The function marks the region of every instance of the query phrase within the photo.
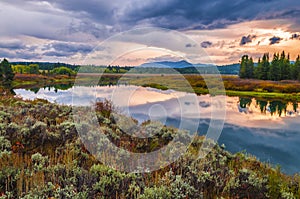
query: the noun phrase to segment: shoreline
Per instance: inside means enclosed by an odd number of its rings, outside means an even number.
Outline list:
[[[225,92],[221,90],[220,94],[225,94],[229,96],[246,97],[264,99],[274,99],[286,101],[300,101],[300,81],[270,81],[246,79],[241,79],[233,75],[221,75],[225,89]],[[140,86],[149,87],[166,90],[167,89],[171,89],[179,91],[186,91],[190,92],[191,90],[180,86],[180,84],[183,80],[189,83],[197,95],[209,94],[209,92],[202,76],[194,74],[132,74],[104,73],[101,80],[101,85],[116,85],[121,77],[123,82],[124,81],[128,82],[128,84]],[[22,88],[26,89],[49,86],[62,85],[68,85],[72,86],[75,82],[79,84],[87,85],[92,80],[102,74],[89,73],[81,73],[76,76],[58,75],[52,76],[17,74],[12,83],[12,89],[18,89]],[[218,94],[218,90],[214,93]]]

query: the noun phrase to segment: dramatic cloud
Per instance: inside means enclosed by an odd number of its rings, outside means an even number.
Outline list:
[[[128,24],[134,24],[138,21],[138,24],[148,24],[160,26],[167,28],[180,29],[208,29],[221,28],[234,23],[256,19],[272,19],[278,17],[284,18],[295,17],[296,12],[291,12],[294,10],[295,4],[300,5],[297,1],[291,1],[290,5],[277,0],[264,1],[252,0],[253,1],[243,0],[239,1],[231,0],[226,1],[220,0],[204,0],[200,3],[196,0],[187,0],[183,2],[178,0],[158,1],[149,1],[143,1],[143,4],[139,4],[138,1],[133,1],[127,8],[123,14],[124,18],[120,18],[121,22]]]
[[[87,1],[77,0],[60,1],[56,0],[35,1],[29,0],[13,0],[6,2],[0,2],[5,6],[9,5],[11,11],[13,6],[18,9],[21,19],[17,16],[12,17],[12,20],[17,19],[24,22],[28,19],[38,22],[43,19],[47,19],[48,23],[40,27],[40,31],[47,25],[53,27],[56,25],[62,29],[69,30],[74,31],[73,23],[72,18],[80,25],[75,28],[75,31],[89,32],[90,29],[81,30],[81,27],[87,25],[93,28],[91,34],[97,34],[94,30],[103,34],[104,38],[108,34],[143,25],[152,25],[165,28],[178,29],[210,29],[226,27],[228,25],[238,23],[242,21],[248,21],[260,19],[289,18],[294,19],[300,15],[300,11],[294,8],[300,5],[300,1],[290,0],[285,1],[273,0],[267,0],[263,1],[255,0],[239,0],[241,1],[231,0],[224,1],[222,0],[204,0],[200,2],[197,0],[185,0],[184,2],[177,0],[144,0],[146,1],[134,0],[125,1],[117,0],[112,1],[100,0],[91,0]],[[22,3],[22,9],[18,6]],[[39,27],[35,25],[29,28]],[[29,13],[25,16],[25,12]],[[59,26],[65,25],[63,28]],[[12,14],[6,13],[10,16]],[[60,18],[65,20],[58,20]]]
[[[42,58],[43,57],[39,54],[34,52],[31,52],[24,50],[11,51],[11,50],[0,49],[0,58],[16,59],[20,59],[27,60],[33,59],[37,60]]]
[[[212,42],[208,41],[205,41],[201,43],[201,47],[204,48],[210,48],[208,47],[212,46]]]
[[[242,46],[248,43],[251,43],[254,38],[256,38],[256,35],[249,35],[247,36],[243,36],[240,42],[240,46]]]
[[[293,33],[291,37],[292,41],[294,39],[300,39],[300,34],[295,33],[294,34]]]
[[[279,42],[283,39],[282,38],[274,36],[275,37],[273,37],[269,39],[270,43],[270,45],[276,44],[281,43]]]
[[[86,54],[92,52],[92,51],[94,47],[90,45],[86,44],[74,43],[56,42],[45,45],[42,49],[44,51],[46,51],[42,54],[45,56],[65,57],[67,57],[72,56],[78,53],[85,55]]]
[[[52,56],[57,57],[68,57],[74,55],[74,53],[66,52],[51,51],[49,51],[42,54],[45,56],[47,56],[54,57]]]
[[[54,43],[49,45],[53,48],[55,49],[53,50],[60,51],[70,53],[88,53],[92,51],[93,49],[94,48],[90,45],[83,44],[69,43]]]
[[[36,60],[42,59],[42,57],[39,53],[26,51],[17,51],[16,54],[17,55],[13,58],[24,59],[22,60],[27,60],[38,59]]]
[[[247,47],[246,44],[253,42],[253,35],[257,35],[257,41],[261,41],[259,46],[278,44],[282,40],[274,38],[270,41],[267,39],[275,35],[286,40],[286,35],[277,34],[275,26],[288,33],[288,41],[293,33],[299,32],[300,22],[300,1],[294,0],[283,1],[279,0],[201,0],[187,0],[183,1],[177,0],[130,0],[126,1],[116,0],[111,1],[101,0],[91,0],[87,1],[79,0],[45,0],[41,1],[29,0],[0,1],[1,10],[0,15],[0,49],[4,51],[9,49],[12,58],[19,54],[23,57],[38,57],[37,55],[49,57],[60,58],[70,58],[65,61],[76,61],[73,55],[84,55],[91,51],[93,45],[121,32],[134,28],[150,26],[173,29],[185,33],[189,31],[206,31],[207,37],[197,40],[200,45],[208,50],[224,50],[230,48],[234,50],[241,50]],[[266,23],[261,27],[248,29],[243,25],[254,21],[262,21]],[[234,25],[242,26],[234,32],[216,31],[225,30]],[[193,45],[187,42],[181,47],[186,47],[186,50],[192,50]],[[294,35],[292,42],[297,42],[298,35]],[[34,46],[45,46],[43,48],[34,49]],[[272,23],[278,21],[277,27]],[[263,31],[260,34],[254,29]],[[220,57],[221,61],[226,57]],[[26,50],[28,56],[24,55]],[[211,37],[219,38],[217,40]]]
[[[41,58],[40,54],[35,52],[35,51],[37,48],[37,46],[33,46],[24,44],[22,41],[18,40],[4,40],[0,41],[0,56],[1,58],[18,59],[39,59]]]
[[[7,49],[15,50],[16,49],[23,49],[27,47],[20,41],[18,40],[12,40],[10,41],[0,41],[0,48]]]
[[[187,48],[195,47],[195,45],[189,43],[184,46]]]

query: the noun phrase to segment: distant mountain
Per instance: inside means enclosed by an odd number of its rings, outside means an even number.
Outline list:
[[[216,66],[212,64],[203,64],[199,63],[197,64],[192,64],[184,60],[180,60],[182,61],[173,62],[171,61],[153,62],[145,63],[141,65],[140,66],[140,67],[155,68],[180,68],[197,67],[205,67]]]
[[[182,60],[181,61],[175,62],[170,61],[154,62],[145,63],[141,65],[140,66],[140,67],[155,68],[182,68],[193,67],[193,64],[190,63],[186,61]]]
[[[212,66],[216,66],[222,75],[223,74],[231,74],[235,75],[239,74],[240,64],[234,64],[218,66],[210,64],[192,64],[186,61],[182,60],[183,61],[173,62],[169,61],[157,62],[143,63],[145,64],[140,65],[140,67],[145,68],[158,68],[156,69],[162,68],[160,69],[169,68],[173,68],[177,70],[179,72],[183,74],[187,74],[187,73],[191,74],[195,73],[196,74],[200,72],[203,74],[210,73],[211,73]]]

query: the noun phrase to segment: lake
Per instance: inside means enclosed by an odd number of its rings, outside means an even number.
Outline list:
[[[240,151],[244,151],[255,156],[262,161],[281,166],[283,172],[290,174],[300,172],[300,130],[299,126],[300,112],[299,103],[286,103],[279,101],[267,101],[248,98],[232,97],[226,96],[226,116],[224,126],[221,135],[218,140],[219,145],[225,144],[227,150],[234,153]],[[95,86],[93,87],[51,87],[27,90],[25,89],[14,89],[16,95],[26,99],[42,98],[54,103],[69,105],[90,105],[96,100],[110,99],[116,104],[120,111],[138,120],[140,123],[147,120],[158,120],[167,125],[178,127],[183,119],[199,124],[198,133],[202,135],[207,131],[211,119],[211,108],[212,98],[218,98],[207,95],[195,96],[188,93],[174,91],[172,90],[163,91],[151,88],[147,88],[135,86]],[[197,103],[184,102],[182,106],[178,101],[187,97],[189,97],[197,99]],[[76,100],[72,97],[75,92]]]

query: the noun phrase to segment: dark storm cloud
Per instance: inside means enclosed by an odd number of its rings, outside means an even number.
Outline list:
[[[281,43],[279,42],[283,39],[282,38],[274,36],[275,37],[273,37],[269,39],[270,43],[270,45],[276,44]]]
[[[54,9],[60,9],[64,14],[79,20],[84,23],[88,22],[92,22],[100,25],[93,28],[105,36],[105,33],[112,33],[124,30],[141,25],[152,25],[165,28],[178,29],[210,29],[226,27],[227,25],[245,21],[249,21],[257,19],[292,18],[294,19],[300,16],[300,10],[295,8],[300,5],[300,1],[290,0],[285,1],[277,0],[238,0],[240,1],[232,0],[187,0],[183,1],[179,0],[143,0],[145,1],[135,0],[124,1],[118,0],[111,1],[101,0],[91,0],[87,1],[79,0],[69,0],[65,1],[57,0],[47,0],[42,2],[48,5],[48,10],[58,12]],[[17,0],[12,0],[8,3],[18,6],[21,1],[24,4],[35,4],[32,9],[35,8],[39,11],[43,8],[36,2],[27,0],[23,1]],[[90,29],[85,29],[79,30],[80,28],[74,31],[90,32]],[[91,32],[99,37],[102,36]]]
[[[43,53],[44,56],[55,57],[68,57],[74,55],[74,53],[66,52],[51,51],[50,51]]]
[[[42,57],[37,53],[35,51],[37,47],[38,46],[34,46],[26,45],[22,42],[18,40],[3,40],[5,41],[0,41],[0,56],[5,58],[14,59],[16,58],[21,59],[39,59]]]
[[[212,44],[213,43],[209,41],[205,41],[201,43],[201,47],[204,48],[209,48]]]
[[[300,10],[296,8],[288,10],[280,12],[279,11],[278,18],[279,16],[282,17],[288,17],[286,18],[293,17],[299,17],[300,15]]]
[[[126,2],[118,0],[111,1],[103,0],[91,0],[87,1],[81,0],[70,0],[66,1],[56,0],[48,0],[49,3],[63,10],[70,11],[74,13],[76,13],[81,16],[85,16],[91,18],[95,21],[101,22],[103,24],[112,24],[116,23],[116,18],[122,7]]]
[[[246,45],[247,43],[251,43],[254,38],[256,38],[256,35],[249,35],[247,36],[243,36],[240,42],[240,46]]]
[[[15,58],[16,56],[17,55],[13,52],[1,49],[0,50],[0,55],[1,57],[0,58]]]
[[[121,21],[129,24],[142,23],[158,25],[166,28],[185,29],[208,29],[221,28],[234,23],[256,19],[262,19],[273,18],[277,15],[283,17],[293,17],[299,13],[294,11],[295,4],[300,5],[299,1],[288,0],[291,4],[277,0],[268,1],[248,0],[242,0],[238,1],[234,0],[213,0],[215,1],[208,0],[204,0],[200,2],[197,0],[187,0],[183,1],[177,0],[170,0],[168,1],[145,1],[144,5],[137,6],[133,4],[127,8],[124,17]]]
[[[0,49],[0,55],[2,58],[15,59],[23,59],[27,60],[34,59],[41,59],[41,55],[37,53],[33,52],[31,52],[24,50],[11,51],[11,50]]]
[[[43,55],[47,56],[64,57],[68,57],[76,54],[79,53],[84,55],[89,53],[92,52],[92,51],[94,47],[91,45],[79,43],[73,43],[59,42],[55,42],[44,46],[42,49],[44,51]]]
[[[40,59],[42,58],[41,54],[35,52],[25,51],[17,51],[16,53],[16,57],[14,58],[29,60],[36,59]]]
[[[0,48],[7,49],[15,50],[16,49],[23,49],[27,47],[20,41],[0,41]]]
[[[44,41],[51,40],[59,43],[53,43],[47,48],[42,49],[41,55],[61,57],[76,55],[77,53],[86,54],[92,50],[92,47],[84,44],[73,44],[86,42],[91,43],[95,41],[103,40],[119,32],[142,26],[154,26],[179,30],[183,30],[214,29],[227,27],[229,25],[245,21],[275,19],[288,19],[291,24],[288,29],[299,29],[300,19],[300,1],[292,0],[225,0],[155,0],[129,0],[125,1],[117,0],[110,1],[104,0],[47,0],[41,1],[25,0],[0,1],[1,10],[0,17],[5,20],[0,20],[0,37],[17,38],[20,36],[28,36],[41,39]],[[26,45],[17,42],[5,43],[0,43],[0,49],[9,49],[16,52],[12,56],[17,55],[17,50],[22,57],[30,57],[30,52],[35,52],[35,49],[29,49]],[[251,39],[246,36],[241,41],[241,45],[249,43]],[[205,42],[200,45],[206,49],[211,46],[211,42]],[[271,45],[280,42],[280,39],[273,38],[270,42]],[[186,48],[193,47],[187,43]],[[27,55],[24,54],[25,50],[29,52]],[[291,30],[296,33],[299,30]],[[33,56],[39,56],[35,54],[31,54]]]
[[[93,47],[89,45],[83,44],[67,43],[54,43],[50,45],[54,50],[68,53],[88,53],[92,51],[93,49]]]

